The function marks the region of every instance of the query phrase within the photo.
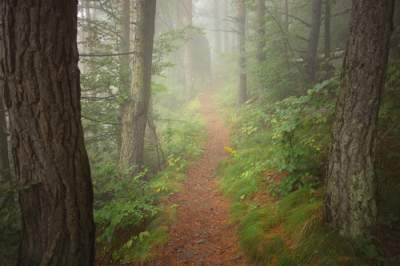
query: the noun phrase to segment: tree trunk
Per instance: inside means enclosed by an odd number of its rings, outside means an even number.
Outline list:
[[[193,66],[193,44],[192,40],[193,36],[189,36],[189,40],[186,43],[184,49],[184,56],[183,61],[184,69],[185,87],[185,91],[186,97],[190,97],[193,92],[194,87]],[[184,0],[183,3],[183,22],[185,27],[190,27],[193,23],[193,5],[192,0]]]
[[[47,0],[25,1],[3,0],[0,6],[3,10],[1,18],[5,36],[5,62],[2,66],[5,70],[5,101],[9,111],[12,151],[15,162],[16,179],[20,186],[19,198],[22,214],[22,235],[18,265],[24,266],[47,265],[61,266],[82,265],[94,265],[94,227],[92,209],[93,196],[89,163],[85,148],[81,120],[80,93],[80,75],[78,67],[77,32],[77,1],[59,1]]]
[[[131,26],[130,28],[131,16],[131,5],[130,0],[125,0],[120,4],[121,12],[120,25],[121,29],[120,40],[120,53],[128,53],[130,50],[130,34]],[[120,56],[119,63],[119,89],[121,94],[125,95],[129,92],[130,86],[130,73],[131,73],[129,65],[130,63],[130,55],[124,55]],[[119,110],[119,121],[121,125],[122,122],[128,114],[126,114],[126,103],[122,103]],[[118,141],[118,146],[119,152],[121,149],[121,134],[119,134]],[[119,126],[119,132],[123,129]]]
[[[331,61],[331,0],[325,0],[325,9],[324,30],[324,55],[325,67],[324,65],[325,71],[325,79],[329,79],[334,75],[335,69],[333,65],[332,65],[330,61]]]
[[[290,70],[291,66],[290,58],[289,54],[290,46],[289,41],[290,43],[289,34],[289,4],[288,0],[284,0],[282,3],[283,14],[281,18],[283,26],[283,28],[282,26],[284,32],[282,48],[284,49],[283,51],[284,55],[285,63],[288,70]]]
[[[8,149],[7,123],[6,118],[6,111],[4,103],[4,73],[2,65],[4,64],[4,46],[3,48],[4,40],[3,26],[0,23],[0,183],[7,182],[11,181],[10,167],[10,163]],[[0,18],[5,15],[1,12],[3,10],[0,6]]]
[[[144,142],[151,91],[152,59],[155,25],[156,0],[137,0],[136,5],[136,30],[134,44],[135,57],[134,60],[130,98],[126,105],[126,115],[123,120],[122,129],[120,159],[120,167],[124,168],[133,167],[133,172],[136,174],[143,170],[144,162]]]
[[[8,144],[6,116],[5,107],[3,103],[3,88],[2,90],[3,85],[1,81],[0,82],[0,183],[7,182],[11,181],[10,166],[10,162],[8,152]],[[3,77],[1,76],[0,76],[1,79]]]
[[[336,118],[333,126],[332,135],[333,140],[330,154],[327,178],[326,210],[327,220],[332,226],[340,231],[342,235],[353,237],[364,236],[368,235],[370,227],[374,225],[376,220],[376,180],[374,164],[376,130],[380,99],[384,84],[388,58],[389,44],[392,28],[393,0],[378,1],[372,0],[354,0],[353,4],[352,19],[344,64],[344,69],[336,111]]]
[[[120,47],[120,53],[128,53],[130,50],[130,29],[131,31],[130,22],[130,12],[131,14],[130,5],[130,0],[124,0],[121,4],[121,24]],[[119,75],[120,79],[120,90],[127,92],[130,87],[130,71],[129,67],[130,61],[130,55],[125,55],[120,57],[120,71]]]
[[[224,39],[224,51],[225,53],[229,52],[230,48],[230,35],[229,31],[231,30],[230,28],[229,15],[230,14],[229,11],[230,10],[229,6],[229,2],[228,0],[224,0],[223,11],[223,19],[224,31],[223,35]]]
[[[318,48],[320,32],[321,24],[321,18],[322,0],[312,0],[312,17],[310,34],[309,39],[309,43],[307,57],[308,57],[307,62],[307,71],[308,81],[311,85],[315,84],[318,65]]]
[[[220,52],[222,51],[221,44],[221,34],[222,26],[221,28],[222,22],[221,24],[220,9],[220,1],[222,0],[214,0],[214,29],[215,49],[215,56]]]
[[[257,51],[256,58],[258,63],[263,63],[265,60],[265,48],[266,44],[265,33],[265,17],[266,9],[265,0],[256,0],[256,20],[257,30],[256,28],[257,36]]]
[[[238,11],[238,16],[237,21],[238,19],[239,42],[239,52],[240,56],[239,63],[239,70],[240,74],[239,81],[238,104],[241,105],[247,101],[247,73],[246,50],[246,0],[238,0],[237,5]]]
[[[324,28],[325,46],[324,48],[325,60],[328,62],[331,56],[331,4],[330,0],[325,0],[325,11]]]

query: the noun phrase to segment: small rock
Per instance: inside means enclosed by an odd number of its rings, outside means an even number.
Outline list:
[[[195,242],[198,244],[202,244],[208,241],[205,240],[205,239],[201,239]]]

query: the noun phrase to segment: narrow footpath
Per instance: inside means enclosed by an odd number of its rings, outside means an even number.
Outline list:
[[[213,98],[213,93],[209,91],[204,93],[200,96],[201,106],[201,112],[205,122],[208,135],[202,158],[195,162],[188,171],[188,177],[181,192],[171,197],[170,202],[178,205],[178,222],[170,227],[170,240],[161,252],[159,258],[149,265],[156,266],[194,265],[215,266],[243,266],[248,265],[245,261],[244,257],[239,250],[238,243],[235,233],[235,227],[229,221],[229,203],[218,190],[216,182],[216,169],[220,161],[227,155],[223,148],[229,145],[229,132],[219,116]]]

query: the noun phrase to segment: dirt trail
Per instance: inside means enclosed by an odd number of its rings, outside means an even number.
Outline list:
[[[181,192],[176,194],[170,199],[171,203],[178,204],[178,222],[170,227],[170,240],[162,251],[158,260],[150,264],[154,266],[196,265],[229,266],[248,266],[239,250],[234,226],[229,223],[229,203],[218,190],[215,178],[215,174],[218,163],[227,155],[223,148],[229,144],[229,132],[219,117],[210,92],[205,92],[200,96],[201,106],[201,112],[206,124],[208,136],[203,157],[194,163],[188,172],[188,177]]]

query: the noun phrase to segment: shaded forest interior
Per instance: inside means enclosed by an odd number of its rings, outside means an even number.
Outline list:
[[[33,0],[26,1],[2,0],[0,4],[0,266],[179,265],[278,265],[287,266],[372,265],[400,265],[400,4],[393,0],[88,0],[71,1]]]

